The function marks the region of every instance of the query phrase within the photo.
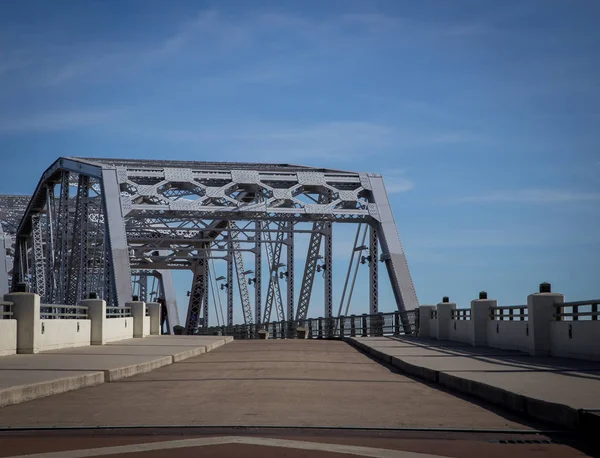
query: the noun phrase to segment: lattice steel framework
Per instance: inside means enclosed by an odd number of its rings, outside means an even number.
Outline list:
[[[15,236],[17,232],[19,224],[25,212],[31,196],[17,195],[0,195],[0,298],[9,291],[12,280],[12,274],[14,261],[15,247]]]
[[[417,299],[381,175],[280,164],[269,164],[60,158],[43,175],[17,231],[13,282],[26,281],[48,301],[72,304],[90,292],[96,292],[112,305],[122,305],[132,297],[132,272],[168,272],[177,268],[194,272],[185,326],[189,334],[201,326],[208,326],[209,281],[225,279],[219,289],[227,289],[227,324],[233,324],[235,295],[241,305],[241,316],[246,324],[269,322],[274,304],[278,320],[306,320],[315,283],[315,272],[323,270],[324,317],[333,316],[333,222],[360,223],[370,226],[370,312],[378,308],[377,261],[385,262],[398,309],[402,311],[418,307]],[[304,270],[296,305],[294,281],[295,234],[309,233],[310,237]],[[267,293],[262,304],[262,256],[264,246],[269,270]],[[210,276],[209,260],[218,267],[226,263],[226,277]],[[280,282],[284,277],[287,282],[286,308],[283,303]],[[147,295],[142,277],[138,275],[138,292]],[[246,271],[248,257],[254,258],[254,270]],[[250,283],[255,287],[254,308],[249,288]],[[280,262],[284,250],[287,257],[285,263]],[[302,229],[309,222],[313,228]]]

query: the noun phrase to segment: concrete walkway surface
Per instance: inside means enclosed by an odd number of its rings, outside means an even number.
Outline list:
[[[0,357],[0,407],[81,388],[111,382],[145,372],[208,352],[233,340],[233,337],[185,336],[151,336],[114,342],[101,346],[88,346],[55,350],[36,354],[19,354]]]
[[[496,349],[488,347],[473,347],[467,344],[450,341],[440,341],[427,338],[399,337],[359,337],[345,339],[351,344],[408,374],[420,377],[448,388],[498,404],[508,409],[558,426],[570,428],[589,428],[598,421],[597,413],[600,409],[600,362],[550,357],[534,357],[519,352]]]
[[[500,408],[477,402],[403,375],[397,369],[386,367],[347,343],[335,340],[238,340],[205,354],[149,372],[109,383],[44,398],[0,409],[0,427],[83,427],[196,426],[215,427],[275,426],[295,428],[313,427],[422,428],[458,428],[511,431],[538,430],[544,425],[522,419]]]

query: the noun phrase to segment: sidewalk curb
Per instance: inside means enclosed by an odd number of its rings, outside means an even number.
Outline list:
[[[407,362],[396,356],[390,356],[348,336],[344,341],[360,349],[378,359],[399,369],[405,373],[445,387],[454,391],[470,395],[502,407],[518,414],[527,416],[543,422],[569,429],[589,428],[586,424],[592,417],[581,411],[563,404],[548,402],[515,393],[480,382],[445,373],[445,372],[419,366]]]
[[[83,388],[113,382],[147,372],[197,356],[201,355],[233,341],[233,338],[224,337],[219,341],[209,344],[203,344],[189,350],[166,356],[159,357],[151,361],[112,369],[103,369],[84,371],[88,373],[26,385],[19,385],[0,390],[0,408],[32,400]]]

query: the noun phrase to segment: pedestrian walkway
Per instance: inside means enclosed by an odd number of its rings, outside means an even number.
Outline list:
[[[56,350],[34,354],[19,354],[0,357],[0,407],[81,388],[111,382],[145,372],[205,353],[233,340],[232,337],[153,336],[143,338],[129,339],[100,346],[88,346]]]
[[[414,375],[456,391],[475,396],[500,405],[514,411],[563,427],[573,428],[584,427],[583,423],[597,422],[596,412],[600,412],[600,362],[551,357],[534,357],[519,352],[502,350],[486,347],[473,347],[463,343],[425,338],[401,337],[347,338],[347,341],[386,363],[398,368],[407,374]]]
[[[209,353],[125,379],[0,409],[0,427],[15,426],[51,427],[170,425],[236,426],[345,427],[381,427],[470,428],[492,430],[533,430],[535,426],[499,409],[475,403],[403,375],[381,364],[342,341],[316,340],[242,340],[233,342]]]

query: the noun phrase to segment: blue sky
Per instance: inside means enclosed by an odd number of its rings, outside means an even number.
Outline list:
[[[31,193],[44,169],[58,156],[83,156],[248,161],[279,161],[384,174],[421,303],[435,303],[445,294],[464,306],[483,288],[504,304],[518,304],[544,280],[573,300],[600,296],[600,133],[600,30],[600,2],[592,0],[494,1],[147,1],[30,1],[0,2],[0,193]],[[384,291],[382,309],[393,308],[389,291]]]

